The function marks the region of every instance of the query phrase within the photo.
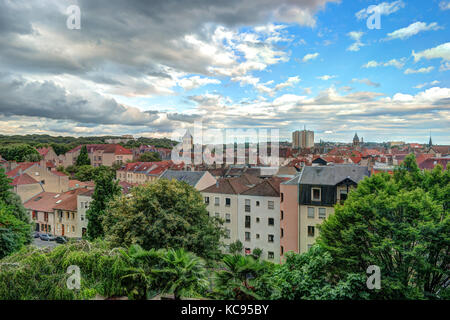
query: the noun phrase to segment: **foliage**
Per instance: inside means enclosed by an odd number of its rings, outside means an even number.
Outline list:
[[[150,162],[161,161],[161,157],[160,157],[159,153],[155,152],[146,152],[139,156],[139,157],[137,161],[144,162]]]
[[[98,170],[97,169],[98,167],[96,168],[90,165],[84,165],[82,166],[77,166],[74,175],[75,179],[79,180],[80,181],[90,181],[94,180]]]
[[[252,256],[232,255],[225,255],[222,260],[223,264],[220,269],[216,271],[214,284],[217,296],[224,299],[245,300],[255,300],[263,298],[258,292],[257,287],[257,283],[267,270],[267,264],[254,259]]]
[[[81,148],[80,153],[76,160],[76,166],[80,167],[82,166],[86,166],[91,164],[88,153],[86,145],[83,145]]]
[[[133,187],[129,195],[117,198],[109,204],[108,213],[105,217],[104,226],[106,236],[115,246],[128,246],[132,244],[138,244],[145,249],[176,248],[183,248],[196,254],[208,260],[214,259],[221,255],[219,250],[220,238],[224,233],[218,221],[208,215],[201,194],[194,188],[185,183],[172,180],[162,179],[150,184]]]
[[[341,280],[336,278],[332,271],[333,260],[330,254],[320,246],[314,245],[308,252],[301,254],[296,254],[292,252],[286,253],[285,257],[286,261],[273,273],[274,285],[275,290],[272,293],[272,299],[297,300],[301,299],[314,300],[355,299],[365,299],[369,298],[369,291],[366,286],[366,276],[365,272],[358,274],[354,273],[348,274]]]
[[[432,171],[420,171],[413,155],[406,157],[404,162],[393,176],[386,174],[377,174],[360,182],[357,189],[351,192],[343,206],[337,205],[334,213],[322,224],[319,242],[330,254],[334,262],[330,267],[340,278],[352,273],[362,274],[370,264],[381,267],[381,283],[382,289],[374,294],[374,298],[391,299],[411,299],[438,298],[448,294],[450,259],[450,218],[449,213],[450,191],[450,171],[438,166]]]
[[[261,255],[262,257],[263,250],[259,248],[255,248],[254,250],[253,248],[252,254],[253,258],[257,260],[260,259]]]
[[[33,162],[40,161],[41,157],[38,151],[30,145],[21,143],[22,144],[0,145],[0,153],[4,159],[9,161],[24,162]]]
[[[159,267],[152,270],[153,280],[155,284],[158,284],[162,293],[173,293],[175,300],[179,300],[183,296],[187,296],[189,297],[207,287],[208,283],[206,279],[206,273],[205,264],[203,260],[191,253],[187,252],[183,249],[169,249],[160,256],[162,260]]]
[[[229,250],[230,254],[234,255],[241,254],[243,253],[243,249],[244,249],[242,242],[240,240],[236,240],[236,241],[230,244],[229,246]]]
[[[95,189],[92,197],[93,201],[91,203],[86,215],[88,219],[88,227],[87,232],[90,239],[100,238],[104,236],[102,221],[105,215],[108,203],[112,199],[120,194],[121,190],[118,181],[114,181],[115,175],[108,167],[99,167],[94,178],[95,184]]]

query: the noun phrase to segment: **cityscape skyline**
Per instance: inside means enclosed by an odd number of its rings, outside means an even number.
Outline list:
[[[320,0],[302,1],[248,1],[247,5],[237,2],[202,2],[175,4],[170,1],[153,1],[151,8],[136,0],[131,4],[115,1],[76,1],[80,11],[80,29],[69,29],[66,25],[70,16],[67,11],[72,1],[29,1],[26,6],[7,1],[0,2],[1,19],[6,22],[0,29],[2,48],[0,54],[0,134],[43,134],[79,136],[132,134],[136,136],[169,137],[174,130],[190,128],[194,121],[202,121],[209,129],[243,128],[280,129],[280,138],[290,139],[291,133],[306,124],[318,140],[342,142],[350,141],[355,131],[373,142],[396,140],[426,144],[431,129],[435,144],[448,144],[450,121],[450,84],[448,74],[450,67],[450,44],[448,40],[449,2],[438,0],[427,2],[398,0],[385,2]],[[375,5],[380,15],[379,28],[369,25],[371,5]]]

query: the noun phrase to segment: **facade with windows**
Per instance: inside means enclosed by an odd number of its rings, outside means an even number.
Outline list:
[[[352,189],[356,188],[358,183],[365,177],[371,175],[368,167],[352,165],[330,165],[328,166],[304,167],[301,173],[293,179],[282,184],[281,191],[283,194],[283,202],[281,206],[282,217],[281,224],[282,233],[281,246],[282,255],[288,251],[303,253],[309,250],[315,242],[320,232],[319,225],[334,212],[334,205],[337,203],[343,203]],[[286,230],[290,231],[286,237]]]
[[[279,187],[282,180],[278,178],[271,178],[245,191],[238,195],[238,201],[239,205],[238,212],[238,239],[243,243],[244,249],[246,254],[251,254],[255,248],[262,249],[261,258],[278,263],[280,259],[280,191]]]

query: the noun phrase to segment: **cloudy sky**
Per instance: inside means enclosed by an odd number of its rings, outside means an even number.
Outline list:
[[[316,141],[350,141],[356,131],[367,141],[401,140],[422,143],[427,142],[430,130],[435,143],[450,144],[450,1],[305,0],[125,0],[46,0],[24,1],[0,0],[0,134],[103,135],[133,134],[137,136],[170,137],[173,130],[192,127],[194,121],[201,120],[205,128],[278,128],[281,137],[290,139],[291,132],[304,126],[316,132]],[[81,13],[81,29],[67,29],[67,7],[77,4]],[[372,4],[380,14],[380,29],[368,29],[367,22]]]

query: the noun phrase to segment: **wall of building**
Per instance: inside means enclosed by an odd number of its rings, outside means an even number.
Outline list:
[[[34,183],[36,184],[19,185],[14,187],[14,192],[20,196],[22,203],[24,203],[36,195],[44,191],[43,187],[38,183]]]
[[[334,212],[334,207],[307,205],[299,205],[299,214],[300,218],[299,225],[299,253],[307,252],[310,247],[314,244],[319,234],[319,230],[318,226],[327,218]],[[319,218],[319,208],[325,209],[325,219]],[[314,208],[314,218],[308,217],[308,208]],[[314,227],[314,236],[308,236],[308,226]]]
[[[283,217],[280,221],[280,226],[283,230],[283,235],[280,239],[280,244],[283,249],[285,253],[289,251],[299,252],[299,218],[298,191],[298,184],[290,185],[280,184],[280,193],[283,194],[283,201],[280,202],[280,212],[283,211]],[[281,218],[281,212],[280,213]]]
[[[239,195],[238,198],[239,205],[238,212],[238,238],[243,243],[244,247],[250,249],[252,253],[255,248],[263,249],[262,258],[264,259],[278,263],[280,260],[280,201],[279,197],[250,196],[248,195]],[[246,199],[250,200],[250,212],[245,212],[245,201]],[[250,215],[250,228],[245,228],[245,217]],[[268,209],[268,201],[274,201],[274,209]],[[268,226],[268,219],[273,217],[274,221],[274,226]],[[250,240],[245,240],[245,233],[250,231]],[[273,242],[268,241],[269,235],[273,235]],[[273,252],[273,258],[269,259],[269,252]],[[259,206],[257,206],[257,201],[259,201]]]

